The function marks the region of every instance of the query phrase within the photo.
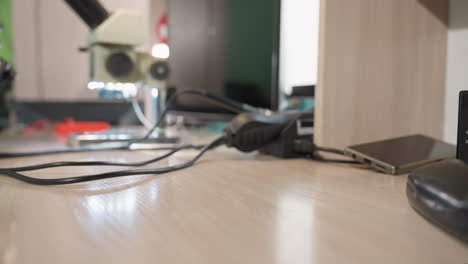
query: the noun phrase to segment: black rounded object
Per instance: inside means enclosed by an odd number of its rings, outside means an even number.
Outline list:
[[[1,58],[0,59],[0,84],[7,82],[10,82],[14,80],[16,73],[11,64],[10,64],[5,60]]]
[[[157,80],[165,80],[169,77],[170,71],[168,63],[162,61],[158,61],[158,62],[153,63],[150,67],[149,71],[152,77]]]
[[[407,188],[406,192],[410,205],[421,215],[438,227],[468,244],[468,164],[460,160],[452,159],[434,163],[414,170],[408,177]]]
[[[125,77],[130,74],[133,68],[133,63],[130,57],[126,54],[122,52],[112,54],[107,58],[106,63],[106,68],[107,70],[112,76],[122,78],[120,77]]]

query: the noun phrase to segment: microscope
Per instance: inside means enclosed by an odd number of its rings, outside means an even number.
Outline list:
[[[157,58],[148,53],[137,51],[136,47],[144,43],[144,28],[142,15],[137,12],[129,10],[120,10],[110,13],[102,6],[98,0],[64,0],[87,25],[90,31],[86,47],[79,50],[89,53],[89,66],[90,70],[88,86],[89,89],[98,91],[100,98],[105,99],[129,100],[136,97],[138,92],[144,92],[144,114],[147,121],[151,124],[156,124],[161,112],[165,107],[167,84],[169,73],[169,67],[166,58]],[[84,142],[96,142],[120,140],[130,140],[134,138],[139,138],[142,134],[125,133],[107,133],[76,135],[69,139],[72,145],[79,145]],[[164,130],[158,130],[150,139],[164,143],[175,143],[176,138],[168,136]]]

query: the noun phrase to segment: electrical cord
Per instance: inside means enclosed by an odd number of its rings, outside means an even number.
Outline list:
[[[164,159],[182,150],[189,149],[201,149],[205,146],[198,146],[187,144],[174,148],[167,153],[152,159],[144,161],[139,162],[127,163],[109,162],[103,161],[94,161],[72,162],[55,162],[29,166],[8,168],[3,169],[18,172],[37,170],[46,169],[58,167],[81,166],[115,166],[136,167],[148,165]]]
[[[13,158],[25,157],[42,155],[57,154],[70,153],[85,152],[94,151],[117,150],[128,150],[128,144],[119,142],[117,143],[102,143],[83,147],[64,149],[53,150],[47,151],[27,152],[11,153],[0,153],[0,159]],[[169,148],[162,148],[156,150],[166,150]]]
[[[353,160],[331,159],[324,158],[317,154],[317,152],[323,152],[330,153],[343,156],[346,156],[345,151],[341,149],[322,147],[316,145],[310,140],[294,140],[294,149],[300,153],[304,153],[307,158],[310,159],[323,162],[334,163],[356,164],[360,163]]]
[[[161,156],[146,161],[129,163],[123,163],[100,161],[68,162],[57,162],[21,167],[0,169],[0,174],[28,183],[38,185],[52,185],[69,184],[111,178],[136,175],[153,174],[162,174],[190,167],[207,151],[223,144],[229,143],[230,139],[226,136],[222,136],[204,147],[191,145],[184,145],[173,148],[169,148],[169,152]],[[110,144],[102,144],[72,149],[56,150],[41,152],[15,153],[0,153],[0,158],[13,157],[19,157],[50,154],[74,152],[102,150],[106,150],[129,149],[132,144],[149,138],[155,130],[161,127],[167,114],[168,110],[178,97],[184,94],[193,94],[207,98],[229,110],[235,113],[248,112],[259,112],[261,110],[244,104],[238,103],[229,99],[213,95],[205,91],[199,90],[186,90],[175,93],[167,102],[167,106],[163,111],[160,116],[157,123],[152,126],[145,136],[139,139]],[[81,166],[123,166],[134,167],[147,165],[159,161],[172,155],[181,150],[190,148],[201,149],[199,153],[192,159],[187,162],[177,165],[163,168],[127,170],[80,176],[66,178],[48,179],[35,178],[19,173],[20,172],[46,169],[58,167]],[[294,143],[294,149],[308,158],[324,162],[347,163],[358,163],[351,160],[326,159],[316,154],[316,152],[326,152],[341,155],[345,155],[344,151],[339,149],[319,147],[313,144],[312,141],[296,140]],[[255,134],[251,134],[247,133],[247,138],[253,139]]]
[[[308,155],[306,156],[310,159],[322,162],[333,163],[354,164],[358,164],[360,163],[354,160],[336,159],[332,159],[324,158],[316,153],[317,152],[325,152],[345,156],[345,152],[343,150],[331,148],[326,148],[315,146],[315,151]]]
[[[210,101],[214,104],[219,106],[223,109],[230,111],[237,114],[246,111],[257,111],[256,108],[252,107],[249,105],[240,103],[232,100],[226,97],[219,96],[215,95],[203,90],[192,89],[188,90],[184,90],[177,92],[167,100],[167,108],[165,108],[169,110],[176,100],[183,95],[189,94],[199,96]],[[152,124],[146,118],[136,98],[132,99],[132,107],[137,117],[142,124],[149,130],[154,127],[160,127],[166,116],[168,111],[163,111],[158,119],[161,120],[158,125]]]
[[[31,177],[8,169],[0,169],[0,174],[7,176],[26,183],[37,185],[60,185],[78,183],[98,180],[128,176],[145,175],[158,175],[184,169],[193,166],[207,151],[222,145],[225,141],[225,137],[219,137],[201,149],[195,157],[184,163],[172,166],[153,169],[144,169],[128,170],[116,171],[104,173],[71,177],[65,178],[47,179]]]
[[[79,176],[66,178],[48,179],[43,179],[31,177],[18,172],[47,169],[49,168],[75,166],[144,166],[161,160],[168,157],[181,150],[191,148],[201,149],[201,146],[187,145],[183,145],[173,149],[164,155],[146,161],[129,163],[106,162],[100,161],[72,162],[57,162],[21,167],[0,169],[0,174],[28,183],[38,185],[54,185],[69,184],[103,179],[127,176],[149,174],[161,174],[187,168],[191,166],[205,153],[209,150],[228,142],[227,136],[221,136],[208,145],[203,147],[197,155],[190,161],[177,165],[163,168],[151,169],[144,169],[117,171],[98,174]],[[328,152],[336,154],[345,155],[344,151],[338,149],[318,147],[311,143],[309,144],[301,144],[301,150],[304,151],[305,156],[311,159],[324,162],[347,163],[357,163],[354,161],[348,160],[326,159],[316,154],[317,151]],[[301,140],[297,140],[294,145],[300,144]],[[307,149],[312,150],[306,154]]]
[[[136,97],[131,101],[132,107],[136,116],[142,125],[148,130],[152,128],[154,124],[151,123],[145,116],[142,110]]]
[[[352,164],[360,164],[359,162],[352,160],[333,159],[327,159],[317,155],[313,155],[315,156],[311,156],[310,159],[322,162],[331,163],[335,163]]]
[[[183,95],[190,94],[199,96],[209,100],[213,103],[221,107],[234,113],[260,111],[260,109],[246,104],[240,103],[222,96],[215,95],[207,91],[194,89],[186,90],[179,91],[170,96],[166,104],[166,107],[161,114],[157,123],[153,125],[143,137],[138,139],[123,141],[116,143],[104,143],[83,147],[34,152],[12,153],[0,153],[0,159],[25,157],[56,154],[72,153],[108,150],[126,150],[130,149],[131,144],[140,142],[148,139],[162,124],[171,106],[175,103],[176,99]],[[158,151],[163,149],[154,149]]]
[[[137,142],[148,139],[157,129],[161,127],[170,108],[174,104],[178,97],[188,94],[196,95],[204,98],[209,100],[213,103],[217,104],[225,109],[237,114],[244,112],[257,112],[262,109],[245,104],[237,102],[226,97],[218,96],[210,93],[204,90],[191,89],[189,90],[183,90],[177,92],[169,98],[166,104],[166,108],[163,110],[156,123],[147,133],[143,138],[131,141],[132,142]]]
[[[341,155],[345,156],[345,154],[344,150],[332,148],[327,148],[323,147],[315,146],[315,150],[317,151],[324,152],[332,153],[334,154]]]

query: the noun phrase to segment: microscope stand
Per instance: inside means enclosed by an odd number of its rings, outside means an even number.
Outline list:
[[[147,131],[140,128],[123,128],[113,129],[104,132],[84,133],[70,135],[68,139],[68,144],[73,147],[78,147],[91,144],[110,142],[119,142],[135,140],[139,140],[136,145],[138,149],[145,148],[143,149],[156,147],[173,146],[179,142],[179,138],[175,130],[171,130],[164,127],[156,130],[153,133],[150,137],[144,140],[140,140],[146,135]],[[144,107],[146,119],[155,125],[159,119],[162,112],[165,108],[166,94],[162,89],[152,88],[145,88]]]

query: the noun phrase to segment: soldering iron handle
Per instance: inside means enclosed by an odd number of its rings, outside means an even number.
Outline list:
[[[98,26],[108,18],[109,14],[105,8],[101,4],[98,0],[64,0],[86,24],[92,29],[96,28]]]

